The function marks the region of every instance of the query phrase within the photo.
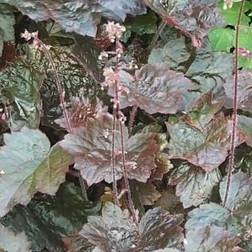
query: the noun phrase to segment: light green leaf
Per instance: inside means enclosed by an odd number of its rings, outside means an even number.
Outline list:
[[[234,39],[234,35],[235,31],[230,29],[224,28],[214,28],[209,31],[208,36],[212,46],[213,50],[217,51],[221,51],[230,52],[231,47],[232,49]]]
[[[47,137],[43,133],[38,130],[33,130],[24,128],[19,132],[15,132],[11,134],[5,134],[4,137],[5,145],[0,148],[0,170],[2,171],[0,177],[0,216],[3,216],[17,204],[19,203],[25,205],[30,201],[34,194],[38,191],[52,195],[55,194],[59,186],[65,179],[65,174],[72,161],[71,157],[63,151],[59,145],[56,145],[50,148],[50,143]]]

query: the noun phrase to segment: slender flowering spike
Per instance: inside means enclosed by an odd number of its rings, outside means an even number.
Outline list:
[[[102,86],[113,86],[117,81],[117,75],[114,71],[112,67],[106,67],[105,69],[104,67],[103,73],[103,77],[104,75],[105,79],[104,83],[102,83]]]
[[[105,24],[105,30],[107,34],[107,35],[111,42],[115,42],[116,39],[120,39],[124,31],[125,33],[126,29],[126,28],[118,23],[113,22],[109,21],[107,22],[109,23]]]

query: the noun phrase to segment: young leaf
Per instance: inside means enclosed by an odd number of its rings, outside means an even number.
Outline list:
[[[72,161],[71,157],[58,145],[53,146],[50,150],[50,142],[44,134],[38,130],[33,130],[24,128],[19,132],[4,135],[5,146],[0,148],[0,170],[2,171],[0,177],[0,217],[4,216],[14,206],[19,203],[24,205],[28,204],[34,194],[38,191],[53,195],[55,194],[59,186],[65,179],[65,174]]]
[[[176,185],[176,195],[180,197],[180,199],[183,204],[184,208],[187,208],[193,206],[197,206],[207,200],[211,194],[213,188],[219,181],[221,177],[218,168],[210,172],[206,172],[200,168],[191,166],[186,164],[182,164],[172,173],[169,179],[169,185]]]
[[[120,83],[127,92],[122,92],[122,95],[119,97],[121,108],[124,108],[130,106],[137,106],[151,114],[156,113],[173,114],[186,109],[187,111],[194,99],[198,96],[197,92],[193,92],[197,89],[196,85],[187,78],[181,73],[169,69],[168,64],[147,64],[135,73],[135,78],[128,73],[122,70],[119,73]],[[109,91],[109,95],[114,95],[113,88],[112,86]]]
[[[97,119],[88,121],[85,127],[75,128],[72,133],[67,134],[64,140],[59,144],[75,157],[75,168],[80,171],[83,178],[87,181],[88,185],[94,184],[104,180],[109,183],[112,183],[111,164],[112,129],[112,115],[105,113],[100,115]],[[142,182],[146,182],[153,172],[157,168],[156,159],[163,147],[159,145],[159,138],[163,135],[156,133],[139,133],[129,137],[128,131],[125,125],[123,128],[123,136],[125,145],[126,165],[129,178]],[[114,131],[115,139],[115,150],[116,162],[115,171],[116,179],[121,179],[123,175],[122,164],[121,139],[119,130]]]
[[[146,11],[145,7],[138,0],[123,0],[118,4],[117,0],[100,0],[90,1],[86,0],[79,2],[74,2],[70,0],[43,0],[43,3],[41,2],[29,0],[24,0],[22,3],[18,0],[1,0],[0,2],[15,6],[17,8],[24,14],[37,21],[41,21],[51,19],[55,20],[58,23],[68,32],[75,32],[85,36],[86,35],[95,37],[97,28],[96,26],[100,23],[101,17],[105,17],[118,20],[124,21],[127,14],[136,15],[144,14]]]
[[[161,195],[153,184],[149,182],[147,183],[136,182],[132,185],[134,188],[134,192],[135,190],[139,197],[139,200],[143,206],[153,205],[155,201],[157,201],[161,196]]]
[[[134,223],[129,217],[127,210],[122,211],[119,207],[111,203],[107,203],[102,211],[102,217],[98,216],[90,216],[88,219],[88,224],[84,225],[80,233],[84,237],[97,246],[101,250],[105,252],[116,251],[151,251],[171,245],[174,241],[181,242],[182,230],[179,226],[183,220],[182,215],[171,215],[160,208],[155,208],[150,210],[144,215],[139,224]],[[170,241],[171,237],[175,240]]]
[[[0,251],[7,252],[31,252],[30,245],[31,247],[30,241],[29,243],[25,235],[22,233],[15,235],[12,231],[0,224]]]

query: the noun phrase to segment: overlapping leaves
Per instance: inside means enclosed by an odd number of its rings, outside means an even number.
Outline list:
[[[3,218],[1,219],[1,223],[17,233],[24,232],[29,240],[31,241],[31,247],[32,251],[41,251],[45,250],[58,252],[65,251],[65,244],[74,237],[80,237],[78,233],[82,227],[87,221],[87,216],[92,214],[93,215],[97,214],[100,209],[100,202],[98,204],[84,200],[82,194],[80,187],[71,183],[66,182],[60,186],[59,190],[55,196],[37,194],[26,207],[18,205]],[[22,250],[21,252],[26,252],[26,250]],[[89,244],[85,241],[87,246]]]
[[[28,204],[34,194],[38,191],[49,194],[54,195],[58,189],[59,185],[65,180],[65,174],[72,161],[71,157],[66,153],[62,149],[58,144],[50,148],[50,143],[47,137],[43,133],[38,130],[34,130],[23,128],[20,132],[16,132],[11,134],[5,134],[4,137],[5,145],[0,148],[0,168],[1,172],[0,179],[0,216],[3,216],[17,204],[20,203],[24,205]]]
[[[103,113],[95,119],[87,121],[85,127],[74,128],[72,132],[65,136],[65,139],[59,144],[76,158],[74,167],[81,172],[82,177],[87,181],[88,185],[100,182],[104,180],[109,183],[112,183],[111,164],[112,128],[112,115],[107,113]],[[129,137],[128,130],[124,124],[122,129],[126,158],[126,168],[130,179],[135,179],[141,182],[145,182],[157,168],[156,159],[162,150],[165,144],[164,135],[155,133],[139,133]],[[117,129],[114,133],[115,141],[115,158],[116,162],[115,167],[115,173],[116,179],[121,179],[123,174],[122,165],[121,132]],[[161,146],[159,142],[163,143]]]
[[[222,102],[212,100],[211,95],[205,95],[195,103],[195,111],[193,110],[187,115],[180,118],[178,122],[173,123],[169,122],[166,124],[170,137],[168,148],[169,148],[169,155],[171,158],[184,159],[197,166],[201,167],[206,171],[211,171],[217,168],[220,164],[224,162],[227,156],[230,147],[231,125],[231,120],[224,116],[222,112],[215,114],[221,107]],[[244,141],[238,130],[237,135],[237,140],[236,145],[237,145]]]
[[[86,35],[94,37],[96,35],[97,27],[102,17],[125,21],[124,20],[127,14],[136,15],[145,13],[146,9],[138,0],[123,0],[118,4],[117,0],[83,0],[76,2],[69,0],[44,0],[43,3],[39,1],[26,0],[21,2],[18,0],[1,0],[0,3],[6,3],[14,6],[20,10],[24,14],[37,21],[41,21],[51,19],[55,20],[58,23],[68,32],[73,31],[82,35]]]
[[[146,213],[138,224],[134,223],[131,219],[127,210],[122,211],[119,207],[108,202],[102,210],[102,216],[90,216],[88,219],[88,223],[84,225],[80,233],[84,237],[97,246],[100,250],[105,252],[116,251],[153,251],[156,249],[167,247],[175,247],[181,243],[183,239],[182,230],[179,226],[182,223],[183,219],[182,215],[171,215],[160,208],[155,208],[148,211]]]
[[[127,92],[123,92],[119,99],[122,108],[136,105],[150,114],[157,113],[172,114],[182,110],[188,110],[192,102],[198,95],[196,91],[197,88],[195,84],[187,78],[181,73],[169,69],[168,64],[148,64],[143,66],[140,70],[136,72],[134,77],[125,71],[120,71],[119,74],[120,83]],[[111,88],[108,93],[113,95],[113,89]]]
[[[223,20],[216,5],[216,1],[212,0],[208,1],[200,0],[188,0],[182,1],[178,0],[172,1],[146,0],[145,3],[160,15],[162,16],[165,22],[169,25],[173,26],[181,31],[182,33],[191,38],[192,42],[195,47],[201,47],[203,39],[206,35],[209,28],[223,24]]]
[[[189,213],[189,219],[185,226],[187,231],[186,235],[191,248],[197,246],[201,249],[196,251],[204,251],[205,246],[210,246],[221,243],[220,237],[224,238],[224,243],[225,247],[220,250],[215,251],[230,251],[237,243],[241,238],[241,242],[240,246],[246,250],[244,251],[249,251],[252,249],[251,236],[251,229],[252,217],[251,213],[252,201],[251,195],[252,183],[251,179],[246,174],[239,172],[232,176],[232,180],[226,207],[214,203],[204,204]],[[199,236],[193,236],[195,232],[204,237],[203,234],[207,230],[215,230],[216,234],[218,233],[219,235],[212,234],[205,237],[201,244],[199,244]],[[220,186],[220,194],[222,201],[224,198],[227,178],[225,177]],[[217,247],[211,247],[209,248],[221,249]]]

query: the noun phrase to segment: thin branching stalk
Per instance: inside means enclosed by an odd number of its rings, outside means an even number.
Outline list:
[[[134,205],[132,198],[131,193],[129,182],[127,169],[126,165],[125,150],[124,142],[123,127],[123,123],[120,117],[121,117],[120,112],[119,96],[118,83],[118,79],[115,83],[115,99],[116,103],[114,107],[115,107],[115,111],[116,113],[114,115],[115,120],[119,122],[120,139],[121,143],[122,164],[123,171],[123,175],[124,185],[127,192],[128,206],[131,213],[134,221],[136,222],[136,219]]]
[[[229,159],[227,174],[227,179],[224,197],[223,204],[225,206],[226,206],[229,192],[231,185],[232,174],[234,169],[235,148],[236,142],[237,121],[238,98],[238,92],[239,62],[239,56],[238,52],[239,48],[239,43],[240,25],[242,13],[243,12],[244,0],[240,2],[239,14],[238,15],[236,28],[235,41],[235,49],[234,70],[234,74],[233,95],[233,113],[232,124],[231,145]]]
[[[72,128],[70,120],[68,114],[65,104],[65,93],[64,89],[61,84],[59,74],[58,76],[58,72],[52,57],[51,54],[47,48],[41,40],[37,39],[40,44],[42,47],[52,67],[52,68],[55,78],[56,85],[59,96],[60,101],[60,105],[62,109],[64,117],[66,121],[69,132],[72,132]]]
[[[115,152],[115,140],[116,122],[116,108],[114,108],[113,110],[113,114],[112,131],[112,138],[111,155],[111,161],[112,171],[113,189],[113,195],[115,204],[119,206],[118,191],[117,186],[117,182],[115,172],[115,165],[116,161]]]

